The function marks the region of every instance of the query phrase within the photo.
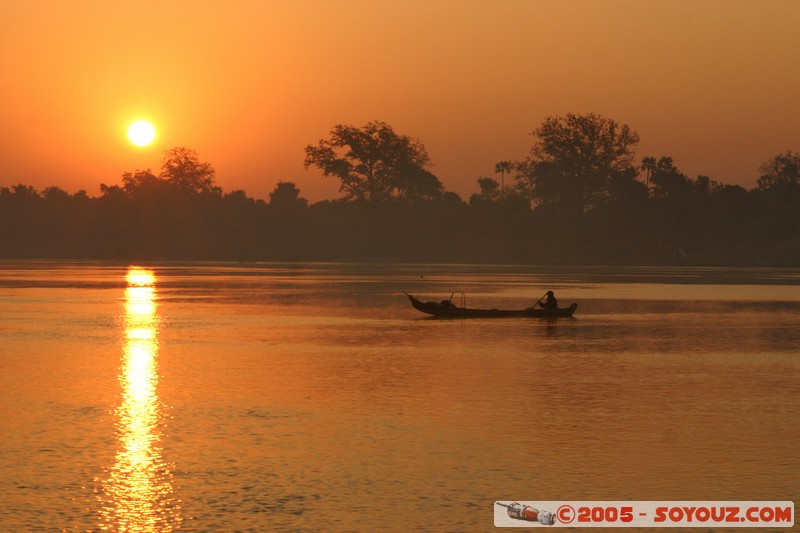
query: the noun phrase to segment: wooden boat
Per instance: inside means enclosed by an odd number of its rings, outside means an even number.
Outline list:
[[[465,318],[493,318],[516,317],[547,318],[556,318],[571,317],[577,308],[577,302],[566,308],[547,309],[532,307],[520,310],[481,309],[469,308],[465,306],[459,307],[453,304],[451,300],[444,300],[440,302],[424,302],[405,292],[414,308],[424,313],[438,317]]]

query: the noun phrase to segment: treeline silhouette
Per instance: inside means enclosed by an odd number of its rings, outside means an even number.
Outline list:
[[[800,154],[791,151],[776,155],[761,165],[757,188],[750,190],[717,182],[705,176],[688,177],[677,168],[670,157],[646,157],[635,165],[633,149],[640,139],[634,130],[599,115],[570,115],[548,118],[532,133],[536,142],[523,160],[498,162],[495,169],[500,180],[480,176],[477,191],[466,203],[455,193],[446,191],[437,177],[428,170],[429,158],[421,141],[395,133],[389,124],[374,121],[362,127],[337,125],[328,138],[306,148],[306,164],[340,181],[343,198],[309,204],[293,182],[279,182],[267,200],[253,199],[240,189],[225,193],[216,185],[214,168],[188,147],[168,149],[158,175],[148,169],[124,173],[120,185],[100,184],[100,196],[90,197],[84,190],[72,195],[55,186],[40,191],[22,184],[0,190],[0,258],[272,261],[281,260],[533,263],[537,264],[730,265],[800,266]]]

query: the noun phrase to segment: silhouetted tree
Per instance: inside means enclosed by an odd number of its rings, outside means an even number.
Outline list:
[[[247,196],[246,191],[242,190],[235,190],[225,194],[222,198],[224,202],[234,207],[234,209],[248,209],[257,205],[259,201],[256,200]]]
[[[515,164],[511,161],[501,161],[495,164],[495,174],[499,173],[501,175],[500,192],[500,201],[502,202],[505,198],[505,193],[504,176],[509,173],[515,168]]]
[[[670,157],[644,158],[639,170],[629,164],[633,137],[596,116],[553,119],[537,144],[542,152],[521,163],[502,167],[501,178],[507,173],[517,174],[518,187],[506,189],[493,178],[478,178],[479,189],[467,205],[453,192],[443,192],[439,180],[422,166],[391,166],[401,159],[384,157],[382,143],[398,136],[374,122],[375,139],[355,127],[351,133],[362,142],[358,149],[364,160],[347,159],[346,145],[334,149],[335,156],[356,167],[372,162],[375,169],[385,164],[391,171],[372,173],[392,180],[387,187],[357,198],[374,202],[337,200],[309,205],[293,182],[278,183],[266,202],[248,197],[242,189],[223,194],[213,183],[213,169],[188,148],[169,151],[159,177],[148,169],[124,173],[120,185],[101,185],[99,198],[90,198],[83,190],[73,195],[55,186],[40,191],[24,184],[0,188],[0,257],[38,258],[280,260],[524,261],[583,264],[597,263],[668,264],[679,254],[687,264],[757,264],[798,266],[800,244],[800,153],[785,152],[762,164],[758,187],[749,192],[740,186],[722,184],[702,175],[693,180],[681,172]],[[648,172],[651,189],[637,179],[637,170]],[[531,198],[539,202],[535,211],[530,209]],[[614,145],[619,158],[608,156]]]
[[[201,162],[196,151],[185,147],[175,147],[165,152],[160,174],[161,178],[178,187],[185,193],[192,193],[215,192],[214,184],[215,170],[208,162]]]
[[[309,145],[305,148],[305,167],[316,166],[327,176],[333,175],[341,180],[340,191],[345,192],[345,198],[375,202],[385,201],[394,198],[404,198],[413,199],[431,197],[441,192],[442,186],[438,179],[424,168],[430,160],[424,147],[419,141],[403,135],[397,135],[388,123],[373,121],[360,128],[347,125],[335,125],[329,139],[322,139],[317,146]]]
[[[766,162],[759,166],[759,170],[762,174],[757,183],[759,189],[763,191],[772,190],[796,194],[800,185],[800,153],[790,151],[785,153],[776,155]]]
[[[163,187],[166,181],[154,175],[149,168],[145,170],[137,170],[134,172],[124,172],[122,178],[123,188],[129,196],[155,191]]]
[[[495,212],[499,212],[501,206],[500,185],[495,179],[482,177],[478,178],[478,192],[469,197],[469,204],[471,208],[483,211],[489,210]]]
[[[707,176],[703,175],[698,175],[694,183],[694,188],[696,193],[701,194],[707,194],[712,193],[716,189],[719,184],[711,179]]]
[[[270,200],[269,205],[274,208],[285,210],[292,209],[304,209],[308,207],[308,201],[300,196],[300,191],[293,182],[278,182],[273,191],[269,193]]]
[[[657,164],[655,157],[649,156],[643,158],[641,164],[640,168],[645,171],[646,175],[646,179],[645,184],[649,192],[650,186],[650,180],[653,172],[655,171]]]
[[[7,255],[14,256],[14,252],[21,253],[22,258],[27,255],[38,257],[37,245],[50,229],[43,215],[44,201],[35,187],[18,184],[9,189],[4,187],[0,191],[0,215],[2,219],[0,226],[0,240],[6,241],[6,245],[1,247],[13,252]]]
[[[623,172],[612,174],[609,179],[607,186],[608,198],[608,205],[614,208],[618,208],[622,206],[626,208],[638,209],[646,204],[648,197],[648,188],[646,184],[636,180],[637,172],[634,167],[630,167]]]
[[[434,200],[434,204],[437,206],[446,206],[450,207],[454,209],[462,209],[466,207],[466,205],[459,195],[456,193],[451,191],[447,191],[442,193],[442,195]]]
[[[549,117],[531,134],[538,138],[528,157],[519,167],[518,182],[528,190],[532,198],[539,203],[555,204],[570,212],[589,210],[606,201],[610,195],[609,184],[612,180],[635,180],[635,172],[630,172],[635,146],[639,140],[638,134],[629,127],[595,114],[579,115],[569,113],[563,117]]]
[[[60,188],[56,186],[51,186],[44,189],[41,195],[44,200],[54,205],[58,204],[63,205],[70,201],[70,196],[67,192]]]
[[[22,184],[19,184],[12,187],[11,193],[18,204],[31,204],[38,203],[41,199],[40,195],[35,187]],[[8,189],[3,188],[5,192],[8,193]]]
[[[694,190],[693,181],[677,169],[671,157],[662,156],[653,168],[650,176],[650,180],[654,186],[653,195],[656,198],[672,198],[690,195]]]
[[[766,254],[762,259],[769,263],[783,263],[781,256],[788,256],[800,257],[800,206],[800,153],[789,151],[774,156],[758,168],[762,175],[758,180],[758,187],[754,192],[759,213],[757,229],[760,239],[773,243],[771,255]],[[774,249],[782,249],[782,254],[775,254]]]
[[[476,180],[479,186],[480,192],[471,196],[470,199],[470,205],[476,206],[480,204],[483,205],[491,203],[497,203],[500,199],[500,186],[496,180],[488,177],[480,177]]]
[[[430,201],[441,196],[444,192],[443,186],[440,180],[433,174],[424,168],[416,167],[410,167],[399,174],[397,178],[396,197],[407,202]]]

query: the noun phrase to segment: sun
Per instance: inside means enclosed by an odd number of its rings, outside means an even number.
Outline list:
[[[147,146],[155,139],[155,129],[150,123],[144,120],[140,120],[132,123],[128,130],[128,137],[132,143],[138,146]]]

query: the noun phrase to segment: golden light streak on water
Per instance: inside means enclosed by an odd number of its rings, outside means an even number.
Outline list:
[[[164,461],[160,444],[163,409],[157,394],[158,376],[157,358],[159,317],[157,311],[156,277],[152,271],[131,267],[126,275],[127,286],[125,291],[123,322],[124,331],[123,354],[119,377],[121,392],[121,402],[116,411],[117,437],[116,458],[108,479],[103,482],[100,528],[104,530],[140,532],[167,532],[179,527],[181,520],[179,503],[173,495],[173,475],[171,465]]]

